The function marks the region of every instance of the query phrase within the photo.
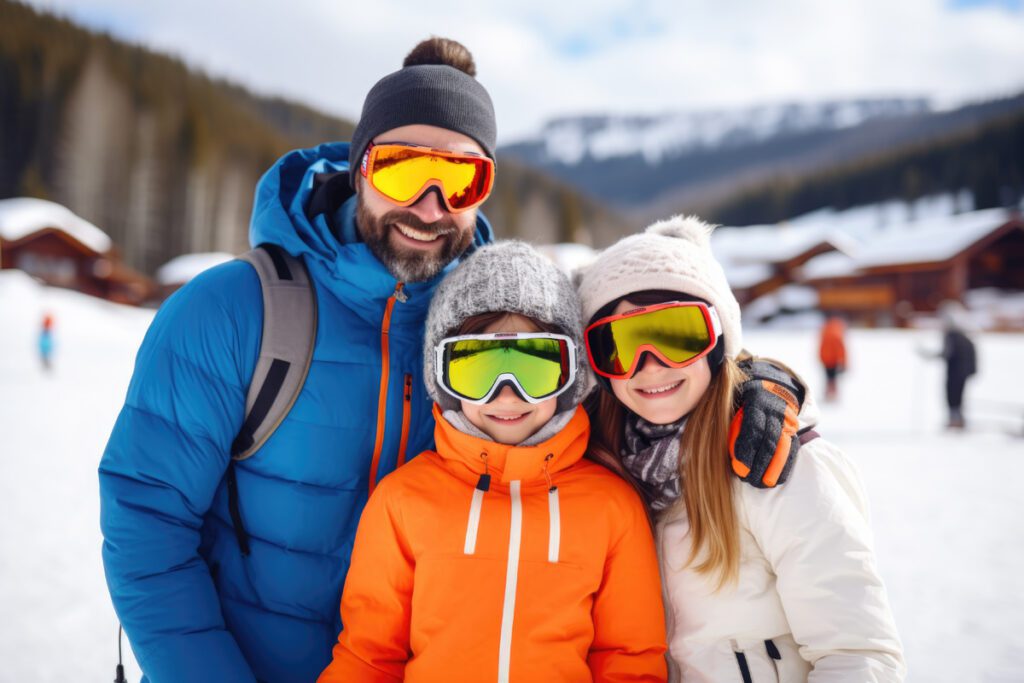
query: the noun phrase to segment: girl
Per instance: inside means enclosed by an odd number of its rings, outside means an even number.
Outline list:
[[[586,382],[577,360],[582,347],[578,300],[568,279],[551,263],[523,242],[505,242],[480,249],[449,275],[434,293],[427,322],[424,373],[435,404],[436,446],[385,478],[371,496],[361,519],[341,603],[343,629],[321,681],[665,681],[664,617],[656,555],[643,503],[627,483],[603,467],[584,458],[590,430],[587,414],[579,405]]]
[[[874,556],[864,493],[853,463],[835,447],[807,430],[800,439],[805,443],[785,485],[766,490],[740,483],[744,465],[729,456],[730,428],[744,376],[736,363],[742,344],[739,307],[709,246],[710,226],[694,218],[675,217],[607,248],[579,277],[588,357],[604,391],[594,400],[595,453],[631,480],[644,494],[654,519],[667,605],[671,680],[757,683],[811,681],[886,682],[903,680],[902,650]],[[800,416],[803,428],[813,424],[813,404],[806,400]]]

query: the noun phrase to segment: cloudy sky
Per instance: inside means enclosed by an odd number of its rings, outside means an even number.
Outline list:
[[[406,52],[423,37],[440,34],[464,42],[477,58],[478,75],[496,102],[501,143],[528,135],[554,116],[583,113],[645,113],[864,96],[925,96],[939,106],[1024,91],[1024,0],[648,0],[519,0],[513,3],[463,0],[287,0],[30,0],[33,5],[65,15],[78,22],[183,58],[215,75],[238,81],[261,93],[284,95],[348,118],[357,117],[365,93],[379,77],[398,68]]]

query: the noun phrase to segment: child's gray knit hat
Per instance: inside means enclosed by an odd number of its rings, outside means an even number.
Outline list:
[[[436,380],[435,347],[443,338],[455,335],[465,320],[479,314],[494,312],[516,313],[553,326],[572,339],[576,347],[577,369],[574,386],[557,397],[559,412],[574,408],[583,399],[588,369],[582,335],[579,298],[568,277],[549,259],[523,241],[501,241],[478,249],[455,268],[438,286],[432,299],[426,323],[424,351],[424,379],[429,395],[446,410],[459,410],[459,402],[441,389]]]

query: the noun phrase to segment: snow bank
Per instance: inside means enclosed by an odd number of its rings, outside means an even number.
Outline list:
[[[223,252],[210,252],[181,255],[168,262],[159,268],[156,274],[156,281],[162,285],[180,285],[184,284],[203,271],[236,258],[234,255]]]
[[[559,243],[561,244],[540,245],[536,247],[538,251],[548,257],[566,273],[570,275],[577,269],[586,266],[596,258],[597,252],[589,246],[575,243]]]
[[[110,602],[102,569],[97,468],[103,448],[122,404],[138,347],[154,312],[116,304],[68,290],[42,286],[20,271],[4,270],[0,272],[0,497],[5,511],[0,517],[0,657],[3,669],[0,680],[65,681],[112,680],[117,656],[117,620]],[[37,355],[37,336],[45,313],[53,316],[53,372],[43,373]],[[126,643],[125,658],[131,682],[141,680]]]
[[[62,205],[49,201],[33,198],[16,198],[0,200],[0,236],[9,241],[18,240],[34,232],[47,228],[53,228],[63,231],[97,253],[105,253],[111,249],[112,243],[109,237],[99,228],[78,216]]]
[[[978,334],[980,374],[968,384],[965,404],[970,431],[958,435],[944,432],[942,363],[921,359],[916,349],[939,346],[937,331],[850,330],[848,334],[849,371],[840,378],[840,403],[825,404],[818,432],[844,449],[859,466],[869,497],[880,572],[885,582],[905,647],[911,683],[963,683],[967,681],[1018,681],[1024,656],[1024,545],[1024,500],[1019,490],[1024,474],[1024,440],[1006,434],[1024,425],[1022,334]],[[4,681],[111,681],[117,653],[117,624],[101,569],[97,464],[125,396],[136,352],[153,312],[109,303],[66,290],[42,287],[19,271],[1,271],[0,284],[0,495],[6,513],[0,516],[0,652]],[[752,351],[786,360],[819,394],[824,380],[817,359],[817,331],[747,330],[744,343]],[[53,373],[43,373],[35,356],[35,338],[44,312],[54,313],[56,346]],[[128,646],[124,653],[129,681],[141,678]]]

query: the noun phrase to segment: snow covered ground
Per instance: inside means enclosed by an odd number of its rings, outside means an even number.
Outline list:
[[[872,503],[879,559],[906,648],[911,681],[921,683],[1005,683],[1024,680],[1024,500],[1017,486],[1024,478],[1024,440],[1007,433],[1024,427],[1024,335],[978,335],[981,375],[968,385],[967,406],[972,429],[964,434],[943,433],[941,364],[920,359],[915,349],[938,346],[937,332],[854,330],[849,334],[850,372],[843,378],[841,402],[824,406],[821,433],[847,449],[860,464]],[[66,291],[41,288],[19,272],[0,271],[0,507],[0,642],[0,681],[111,681],[117,653],[117,622],[109,601],[101,567],[96,466],[125,393],[134,355],[153,313],[109,304]],[[767,330],[748,332],[746,345],[759,353],[783,358],[820,388],[813,331]],[[56,345],[54,372],[43,373],[36,358],[35,336],[45,310],[54,313]],[[138,682],[139,673],[126,646],[129,681]]]

